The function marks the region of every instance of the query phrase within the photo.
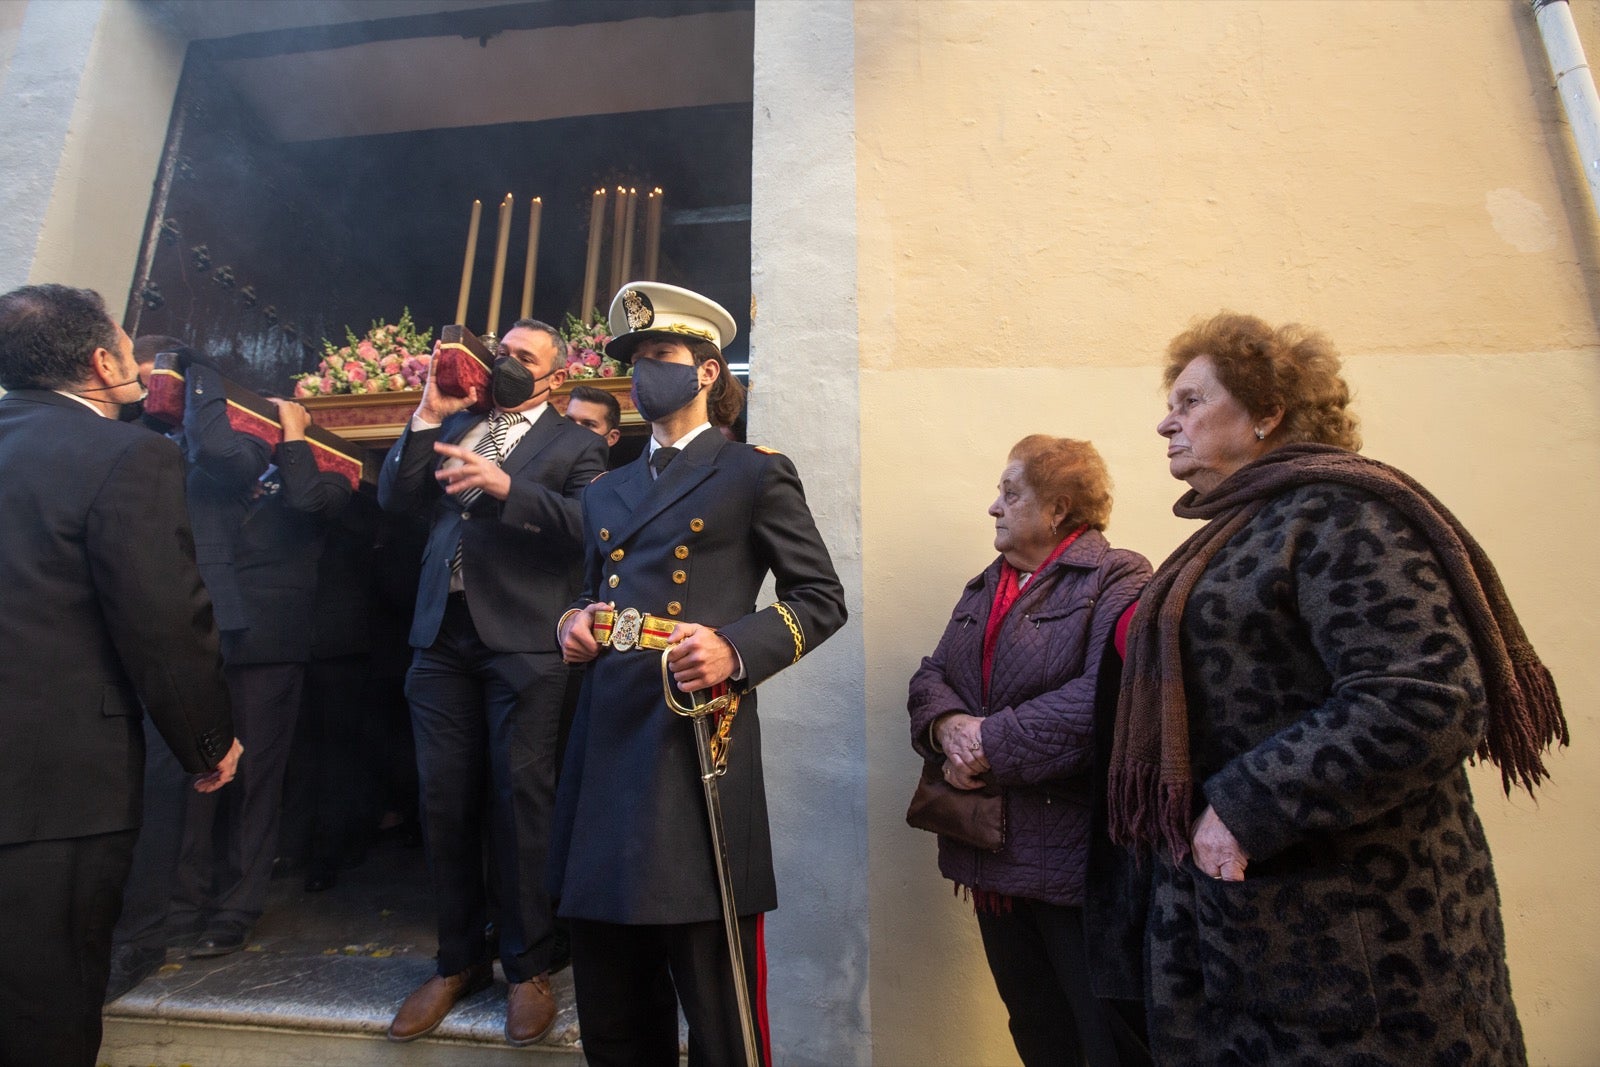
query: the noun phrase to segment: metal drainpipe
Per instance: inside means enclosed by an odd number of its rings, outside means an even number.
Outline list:
[[[1600,100],[1571,13],[1568,0],[1530,0],[1569,124],[1573,133],[1593,201],[1600,213]]]

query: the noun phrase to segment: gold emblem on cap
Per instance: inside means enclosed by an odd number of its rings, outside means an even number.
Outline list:
[[[608,585],[612,588],[616,588],[620,582],[620,576],[613,574],[608,578]]]
[[[682,607],[680,602],[674,601],[667,604],[667,611],[670,616],[676,616],[681,615]]]
[[[602,541],[608,541],[610,537],[610,531],[606,528],[601,528],[599,532],[599,536]]]
[[[647,295],[637,290],[629,289],[624,292],[622,302],[630,331],[637,331],[649,327],[654,321],[653,305]]]
[[[702,519],[697,517],[691,520],[689,525],[692,532],[701,532],[704,528],[705,523]]]
[[[685,584],[687,580],[686,572],[682,570],[677,570],[673,572],[672,579],[675,584]]]
[[[679,545],[674,550],[674,555],[679,559],[687,559],[689,552],[687,545]]]
[[[610,555],[611,560],[615,562],[621,561],[624,557],[624,550],[621,548],[616,548]]]

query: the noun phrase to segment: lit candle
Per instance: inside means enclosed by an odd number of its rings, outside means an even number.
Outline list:
[[[645,259],[643,277],[647,280],[656,280],[658,275],[660,234],[662,218],[663,190],[658,187],[652,190],[647,199],[645,246]]]
[[[615,294],[626,280],[623,276],[623,266],[622,255],[623,249],[622,234],[623,222],[626,205],[626,188],[618,186],[616,190],[616,199],[612,211],[611,280],[610,293]]]
[[[623,229],[623,249],[622,256],[624,280],[630,280],[633,276],[633,257],[637,202],[637,192],[635,188],[629,188],[626,203],[625,219]]]
[[[496,253],[486,333],[498,336],[498,323],[503,292],[504,275],[506,263],[513,203],[512,195],[508,193],[500,206]]]
[[[578,315],[583,321],[587,322],[595,301],[602,231],[606,201],[606,192],[603,188],[596,190],[592,199],[588,246],[586,256],[585,276],[582,299]]]
[[[481,201],[476,199],[473,203],[460,286],[455,323],[462,325],[465,321],[481,217]]]
[[[530,318],[532,314],[532,306],[537,256],[537,249],[540,231],[542,212],[542,198],[536,197],[530,201],[530,219],[527,251],[520,312],[520,318]]]

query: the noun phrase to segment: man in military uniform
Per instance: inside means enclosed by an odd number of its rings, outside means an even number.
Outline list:
[[[638,460],[593,482],[584,499],[586,591],[557,627],[567,661],[590,662],[561,782],[552,852],[552,887],[570,924],[577,1003],[586,1057],[593,1065],[677,1062],[677,1004],[689,1022],[691,1062],[741,1063],[745,1056],[693,724],[668,709],[663,691],[662,652],[682,693],[727,689],[741,695],[719,783],[731,880],[761,1058],[769,1063],[760,916],[776,904],[754,688],[834,633],[847,618],[843,592],[791,461],[778,453],[729,441],[711,427],[730,424],[742,408],[743,392],[721,352],[735,330],[726,310],[698,294],[658,283],[632,283],[612,301],[610,356],[633,361],[634,403],[651,425],[651,442]],[[769,571],[775,578],[777,602],[758,611],[754,602]]]

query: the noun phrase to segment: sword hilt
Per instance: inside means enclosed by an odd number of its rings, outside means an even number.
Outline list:
[[[687,703],[683,700],[672,679],[668,658],[670,647],[662,651],[661,672],[664,697],[669,709],[678,715],[693,719],[710,718],[715,725],[710,741],[715,773],[720,776],[726,771],[732,724],[738,709],[740,695],[722,684],[709,689],[686,693]]]

